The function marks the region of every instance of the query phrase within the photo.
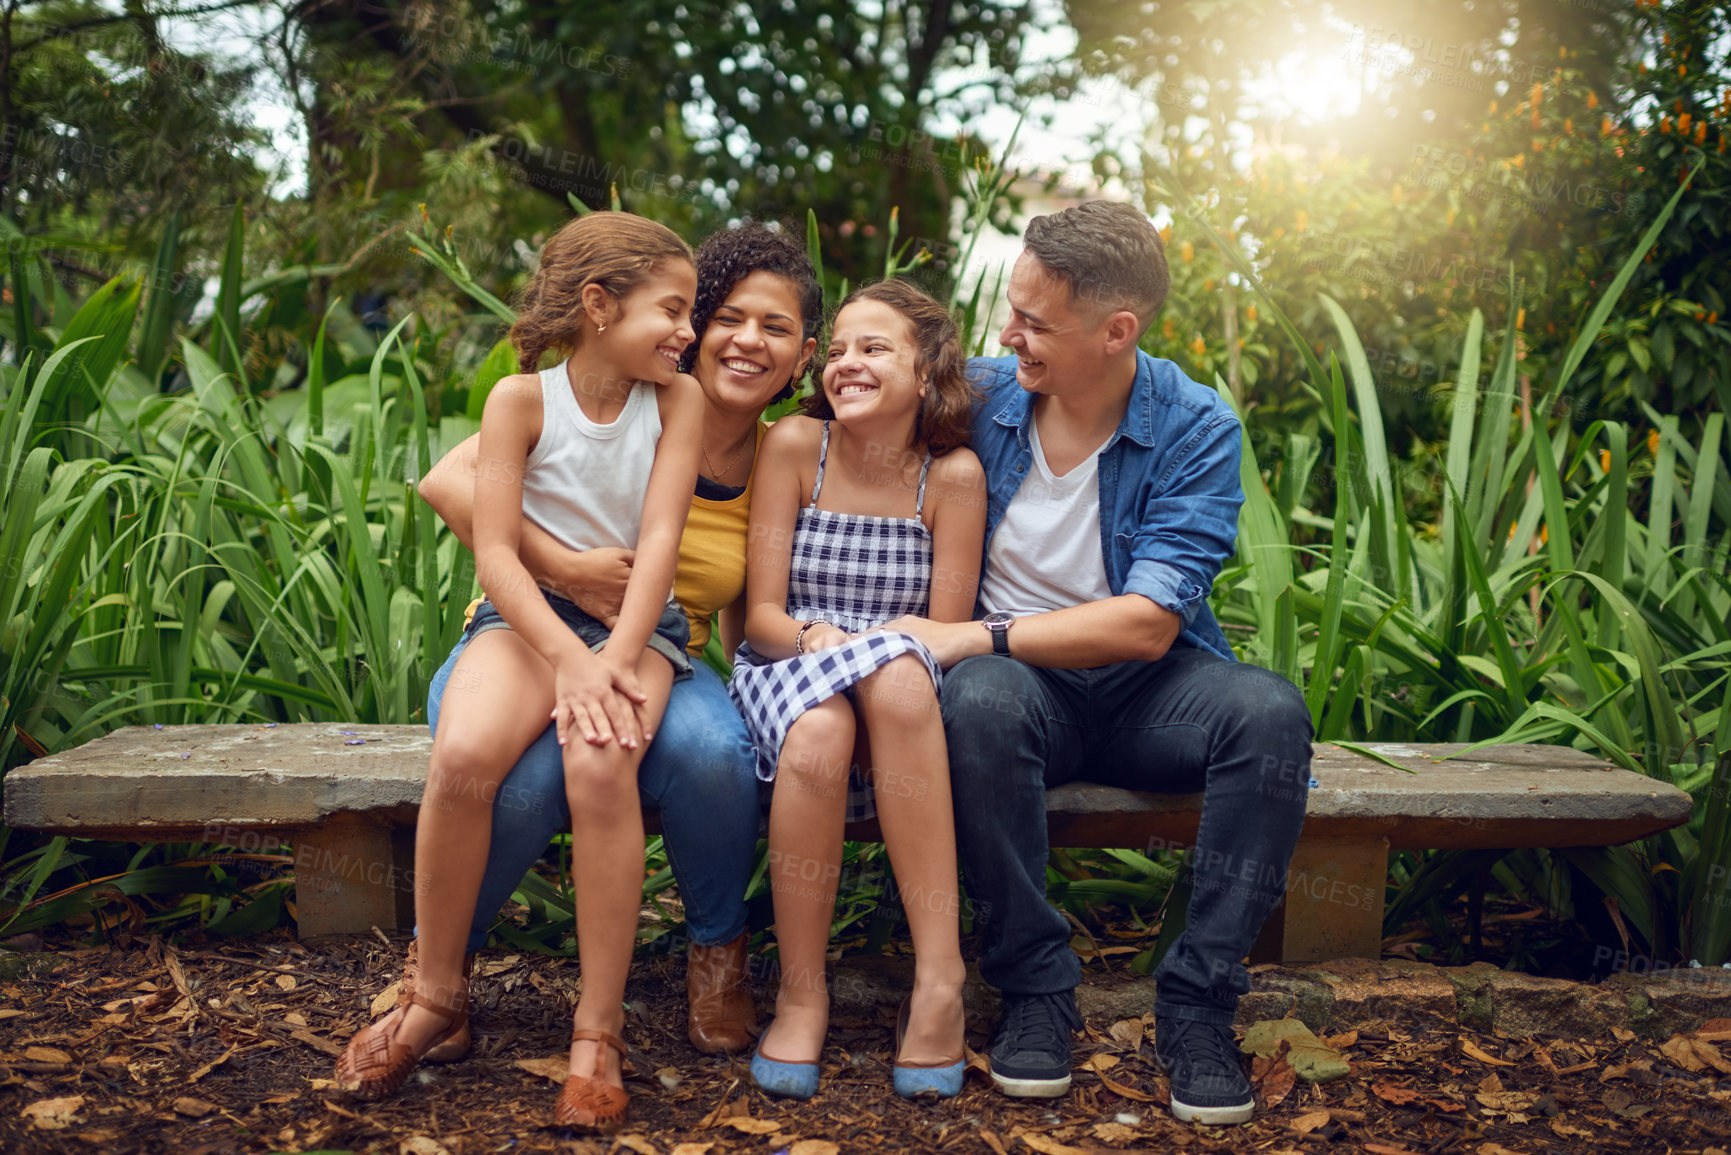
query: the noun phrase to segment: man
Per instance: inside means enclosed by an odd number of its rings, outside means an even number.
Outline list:
[[[979,622],[897,622],[927,642],[947,669],[942,695],[961,859],[970,894],[984,912],[982,975],[1002,991],[1004,1008],[991,1052],[994,1081],[1010,1096],[1054,1097],[1070,1086],[1070,1033],[1081,1026],[1073,995],[1081,971],[1063,915],[1046,901],[1045,790],[1081,778],[1142,790],[1204,793],[1188,921],[1157,972],[1156,1052],[1170,1079],[1172,1112],[1179,1120],[1229,1124],[1251,1118],[1252,1098],[1230,1030],[1238,998],[1250,988],[1242,960],[1282,890],[1308,799],[1311,722],[1297,688],[1270,671],[1238,664],[1206,602],[1213,579],[1233,549],[1241,500],[1239,421],[1213,391],[1137,347],[1168,292],[1169,279],[1160,238],[1143,214],[1127,205],[1093,201],[1031,221],[1007,291],[1012,314],[1000,337],[1015,356],[972,363],[985,397],[974,415],[973,446],[988,474],[988,522]]]

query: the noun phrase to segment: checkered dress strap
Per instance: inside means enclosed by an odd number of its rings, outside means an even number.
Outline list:
[[[830,433],[830,422],[826,420],[822,422],[822,428],[819,458],[809,504],[814,508],[818,500],[824,477]]]

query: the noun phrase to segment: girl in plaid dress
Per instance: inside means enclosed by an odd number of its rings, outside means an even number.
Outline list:
[[[972,397],[954,323],[940,303],[904,282],[891,281],[853,292],[836,315],[820,390],[768,433],[761,451],[747,547],[747,621],[730,688],[758,750],[758,776],[776,782],[769,825],[770,867],[782,975],[775,1016],[752,1061],[753,1076],[770,1092],[806,1099],[815,1093],[828,1013],[825,967],[846,819],[876,812],[896,875],[916,952],[915,982],[898,1030],[894,1083],[898,1093],[954,1095],[962,1083],[963,1036],[956,854],[945,741],[937,694],[939,664],[917,639],[878,627],[906,614],[960,622],[972,617],[980,570],[986,509],[984,473],[966,441]]]

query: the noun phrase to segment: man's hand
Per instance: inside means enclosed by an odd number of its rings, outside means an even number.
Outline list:
[[[616,624],[635,557],[634,551],[603,546],[578,553],[566,551],[561,559],[563,563],[556,592],[566,597],[610,629]]]
[[[933,653],[941,668],[948,669],[966,658],[992,652],[990,635],[977,621],[957,622],[938,622],[918,616],[907,616],[885,623],[883,629],[912,635]]]

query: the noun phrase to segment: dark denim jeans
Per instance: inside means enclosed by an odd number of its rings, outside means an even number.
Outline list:
[[[1276,674],[1187,646],[1174,646],[1163,659],[1078,670],[1049,670],[994,655],[965,660],[945,675],[942,697],[960,854],[968,890],[983,918],[982,976],[1010,994],[1054,993],[1075,988],[1081,973],[1064,916],[1046,900],[1047,836],[1045,798],[1047,788],[1082,779],[1139,790],[1205,795],[1198,840],[1191,852],[1195,883],[1186,926],[1157,971],[1156,1016],[1229,1025],[1249,981],[1242,960],[1284,889],[1286,872],[1302,825],[1308,797],[1312,728],[1304,700],[1293,685]]]
[[[741,719],[718,675],[701,662],[692,662],[692,675],[673,683],[667,710],[639,768],[639,788],[643,806],[659,810],[667,854],[683,901],[690,939],[700,945],[720,945],[736,937],[746,926],[745,892],[754,860],[760,820],[760,800],[754,752]],[[561,751],[551,724],[503,779],[494,801],[491,844],[467,947],[472,953],[484,945],[491,921],[556,833],[571,827]],[[465,636],[430,682],[428,707],[429,727],[436,730],[440,706]]]

